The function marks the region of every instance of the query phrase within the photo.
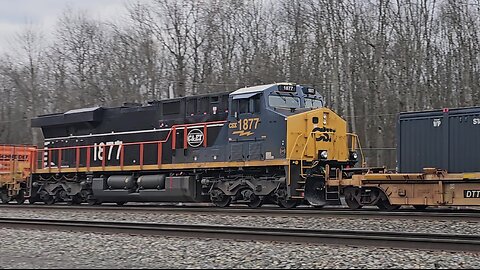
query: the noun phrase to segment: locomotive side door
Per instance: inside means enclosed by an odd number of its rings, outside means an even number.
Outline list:
[[[233,96],[231,102],[231,112],[229,116],[229,141],[233,142],[250,141],[259,139],[260,134],[256,131],[259,129],[261,120],[260,116],[261,110],[261,93],[250,93]]]
[[[261,100],[262,94],[258,92],[254,93],[251,93],[235,95],[230,99],[230,112],[228,120],[229,124],[229,129],[228,133],[229,141],[229,161],[236,161],[259,160],[263,159],[263,143],[260,132],[261,124]]]

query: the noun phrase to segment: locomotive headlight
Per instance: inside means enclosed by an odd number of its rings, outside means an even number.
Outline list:
[[[323,159],[327,159],[328,157],[328,153],[325,149],[324,151],[321,151],[320,154],[320,158]]]
[[[350,159],[353,160],[357,160],[358,158],[358,153],[355,151],[354,151],[350,153]]]

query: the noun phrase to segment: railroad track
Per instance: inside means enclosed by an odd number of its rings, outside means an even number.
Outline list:
[[[286,242],[292,242],[360,246],[392,247],[399,248],[458,251],[480,251],[480,236],[474,235],[459,235],[391,232],[365,231],[319,230],[284,228],[260,228],[212,225],[191,225],[121,222],[88,221],[82,220],[64,220],[32,219],[0,218],[0,227],[13,228],[17,229],[22,228],[49,230],[84,231],[115,233],[123,233],[143,235],[157,235],[182,237],[226,239]]]
[[[354,211],[347,209],[331,208],[319,209],[303,207],[289,210],[278,208],[263,208],[254,209],[243,207],[218,208],[214,207],[182,207],[174,206],[170,207],[160,206],[143,206],[139,205],[131,206],[118,206],[114,205],[94,206],[45,205],[20,205],[10,204],[8,205],[0,205],[0,209],[31,210],[46,210],[53,211],[57,210],[74,211],[90,211],[143,212],[167,214],[188,214],[197,215],[204,214],[227,215],[273,216],[298,217],[328,217],[361,218],[403,219],[451,220],[458,220],[480,222],[480,212],[476,211],[465,211],[461,212],[455,211],[437,211],[433,210],[427,211],[414,211],[404,210],[400,211],[386,212],[376,210],[360,210]]]

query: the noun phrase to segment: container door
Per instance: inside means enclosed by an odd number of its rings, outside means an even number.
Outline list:
[[[421,113],[414,113],[400,116],[399,123],[397,148],[398,154],[399,172],[408,173],[422,172],[425,167],[445,168],[446,158],[445,154],[447,150],[445,146],[445,130],[449,123],[441,111],[437,112],[425,114]]]
[[[477,113],[459,114],[452,114],[449,118],[449,142],[448,146],[449,150],[449,160],[448,169],[450,173],[473,172],[480,172],[480,140],[477,138],[480,138],[480,113],[478,110]]]

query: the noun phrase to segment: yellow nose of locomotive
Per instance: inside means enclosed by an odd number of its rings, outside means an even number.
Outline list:
[[[351,157],[353,148],[349,147],[350,139],[350,134],[347,133],[347,122],[329,109],[325,108],[320,108],[314,110],[293,115],[287,118],[287,159],[292,160],[303,160],[307,161],[322,160],[332,160],[342,162],[348,161]]]

